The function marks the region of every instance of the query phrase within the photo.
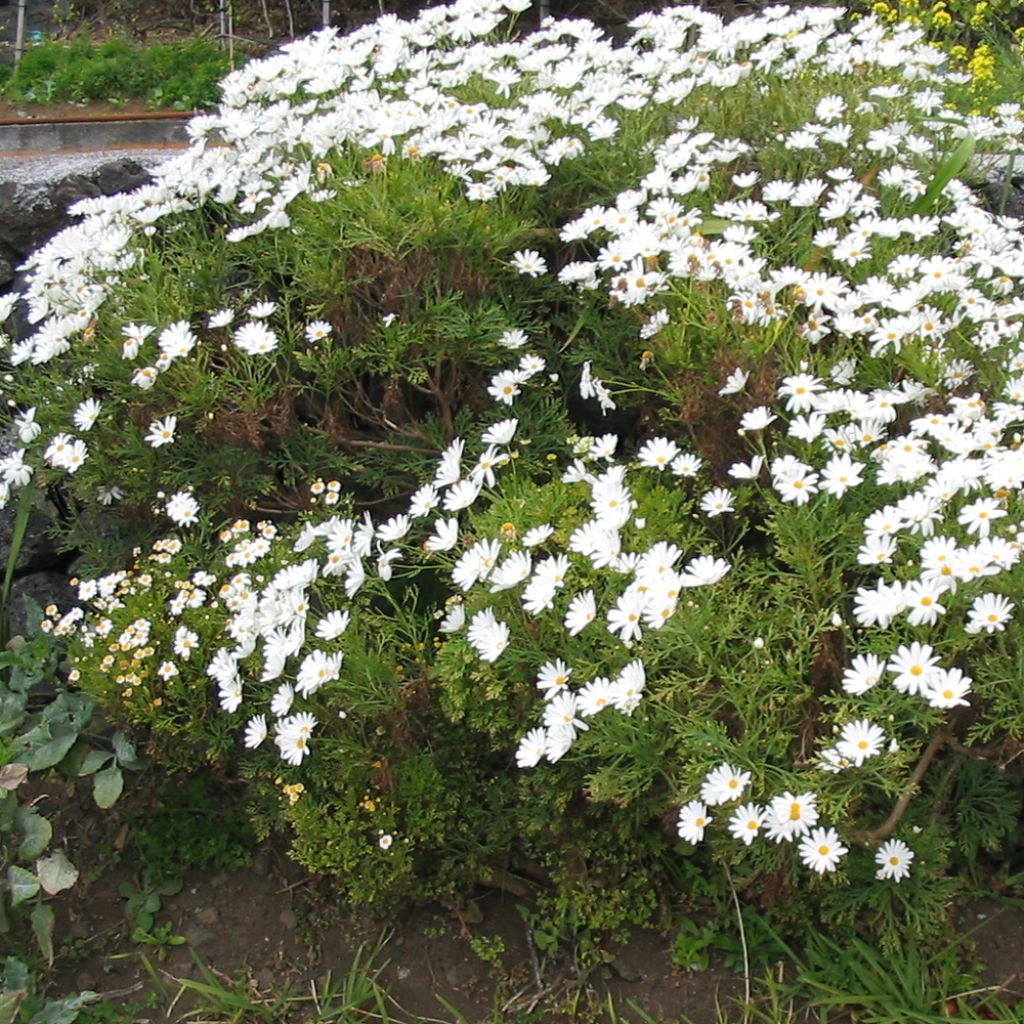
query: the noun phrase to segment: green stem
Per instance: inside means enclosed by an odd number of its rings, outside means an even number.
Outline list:
[[[20,490],[18,509],[14,523],[3,584],[0,590],[0,646],[5,646],[8,640],[9,624],[10,598],[17,561],[23,544],[34,498],[35,489],[31,481]]]
[[[1012,183],[1016,154],[1010,154],[1004,173],[1004,179],[999,203],[998,212],[1000,216],[1005,215]]]

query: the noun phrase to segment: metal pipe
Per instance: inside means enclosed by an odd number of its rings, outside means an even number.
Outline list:
[[[19,63],[24,51],[26,11],[27,0],[19,0],[18,4],[15,41],[15,64]]]
[[[323,0],[322,7],[322,27],[326,28],[330,27],[331,21],[331,0]]]
[[[144,112],[97,114],[87,115],[33,116],[29,119],[22,117],[0,117],[0,127],[33,125],[33,127],[50,124],[78,124],[165,121],[186,121],[193,116],[193,112],[148,111]]]
[[[226,49],[228,44],[227,5],[227,0],[219,0],[218,16],[219,18],[219,36],[221,49]]]

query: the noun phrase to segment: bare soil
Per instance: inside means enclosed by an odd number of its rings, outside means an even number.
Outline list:
[[[380,947],[373,962],[389,998],[389,1013],[398,1021],[489,1021],[534,1011],[543,1022],[598,1020],[610,997],[621,1021],[642,1021],[630,1002],[656,1020],[690,1019],[696,1024],[713,1024],[717,1008],[742,997],[743,979],[719,965],[702,972],[679,971],[671,966],[671,937],[649,930],[638,930],[627,943],[609,950],[609,964],[582,978],[568,951],[564,959],[545,959],[535,949],[517,905],[525,901],[496,889],[478,891],[459,914],[439,906],[415,906],[387,921],[374,920],[338,905],[328,880],[311,876],[288,858],[284,842],[268,842],[256,849],[247,867],[211,874],[189,870],[178,894],[164,897],[155,922],[186,942],[162,948],[133,940],[121,886],[140,884],[141,867],[132,852],[132,823],[148,798],[128,792],[111,812],[97,810],[86,787],[57,783],[39,792],[40,807],[53,823],[55,839],[81,871],[78,885],[53,901],[57,914],[57,955],[48,989],[53,997],[90,989],[121,1009],[130,1008],[135,1020],[179,1019],[194,1005],[180,989],[183,979],[201,979],[204,967],[225,984],[241,984],[254,1000],[275,1001],[284,993],[310,994],[312,986],[322,993],[327,978],[343,979],[357,955],[364,964],[372,950]]]
[[[0,121],[29,121],[68,118],[80,118],[84,120],[98,116],[115,114],[125,116],[136,114],[147,114],[152,112],[141,99],[121,102],[63,103],[46,104],[15,102],[4,96],[0,96]]]

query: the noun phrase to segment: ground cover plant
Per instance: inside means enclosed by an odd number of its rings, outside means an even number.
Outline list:
[[[143,99],[149,107],[188,110],[209,108],[216,104],[218,82],[231,68],[228,57],[215,42],[199,38],[141,46],[125,38],[116,37],[97,43],[84,36],[70,41],[46,40],[28,48],[15,68],[4,68],[0,83],[0,94],[16,102],[58,103],[115,102]]]
[[[513,31],[518,4],[473,1],[368,26],[342,39],[320,33],[228,77],[218,113],[192,121],[193,147],[133,195],[79,203],[83,220],[31,258],[25,329],[7,349],[19,449],[0,463],[8,493],[32,481],[65,495],[68,540],[83,545],[94,572],[78,584],[83,607],[52,615],[49,629],[68,640],[73,682],[146,740],[147,752],[174,771],[212,765],[244,776],[257,829],[291,828],[296,856],[358,903],[380,906],[432,894],[457,902],[476,882],[539,883],[546,933],[610,934],[673,906],[730,892],[783,928],[856,930],[887,949],[940,934],[960,879],[1018,827],[1021,805],[1020,503],[1024,382],[1021,225],[984,207],[973,187],[996,157],[1018,151],[1023,123],[1014,103],[983,116],[949,109],[945,58],[911,26],[844,20],[840,8],[774,8],[730,23],[688,6],[636,19],[631,39],[615,46],[587,21],[555,21],[526,36]]]

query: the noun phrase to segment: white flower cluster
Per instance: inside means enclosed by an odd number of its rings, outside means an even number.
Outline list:
[[[513,189],[542,188],[560,165],[617,136],[623,112],[679,107],[696,90],[728,91],[751,81],[782,89],[793,76],[887,76],[855,105],[835,94],[822,97],[806,123],[749,125],[739,138],[708,131],[697,116],[673,119],[667,137],[653,139],[645,172],[612,199],[557,227],[562,244],[593,256],[557,264],[530,248],[514,253],[509,266],[526,278],[550,278],[549,260],[566,289],[597,291],[637,316],[643,341],[683,329],[690,288],[712,298],[719,319],[801,353],[785,369],[774,406],[746,394],[751,367],[737,367],[720,388],[751,451],[701,495],[697,507],[718,526],[751,499],[792,511],[884,492],[892,498],[867,511],[853,575],[880,574],[850,602],[854,653],[840,685],[849,698],[867,697],[888,676],[896,692],[941,710],[967,704],[973,681],[958,667],[943,667],[938,631],[957,614],[964,634],[984,640],[1005,629],[1016,605],[994,587],[1020,563],[1024,401],[1024,240],[1019,223],[987,213],[957,179],[943,187],[937,214],[926,204],[930,170],[964,136],[1019,151],[1024,122],[1016,105],[959,122],[943,109],[941,55],[910,28],[889,31],[870,18],[839,32],[840,8],[773,8],[729,23],[688,6],[637,19],[633,40],[616,48],[587,22],[553,22],[514,42],[482,41],[520,1],[465,0],[406,22],[387,17],[343,39],[323,32],[229,77],[220,113],[193,121],[191,151],[160,170],[155,184],[127,196],[80,202],[85,219],[32,258],[28,306],[35,333],[11,348],[9,362],[29,368],[57,359],[89,331],[95,314],[161,220],[211,201],[232,209],[234,241],[291,226],[289,207],[299,196],[317,202],[358,184],[324,181],[317,164],[343,144],[409,160],[431,159],[458,179],[470,199],[486,203]],[[301,703],[343,677],[347,606],[311,610],[317,582],[337,577],[349,602],[371,575],[386,580],[427,560],[450,568],[451,592],[438,628],[445,637],[460,635],[485,665],[507,658],[518,619],[555,621],[567,638],[598,631],[622,647],[622,663],[584,680],[559,656],[532,666],[544,701],[515,754],[520,768],[560,759],[601,710],[633,714],[650,686],[639,644],[677,615],[682,590],[721,581],[730,564],[711,555],[690,556],[663,540],[632,549],[624,538],[642,517],[632,474],[682,483],[703,473],[702,461],[670,438],[655,437],[618,462],[616,434],[589,439],[562,475],[590,514],[562,543],[552,522],[522,522],[511,535],[464,537],[467,516],[483,508],[513,456],[518,422],[510,417],[490,426],[468,464],[464,440],[454,439],[405,511],[381,523],[337,515],[310,522],[293,547],[294,561],[264,581],[251,572],[281,539],[240,526],[227,532],[229,576],[216,595],[232,614],[220,649],[203,655],[226,713],[247,705],[245,674],[259,657],[259,682],[277,684],[268,708],[252,709],[243,742],[256,748],[272,733],[282,760],[297,766],[309,755],[318,721]],[[802,862],[818,873],[835,870],[846,850],[834,828],[819,826],[815,791],[775,793],[736,808],[727,829],[739,841],[797,842]],[[87,433],[112,404],[88,398],[63,430],[42,438],[33,408],[21,411],[14,425],[24,447],[0,461],[2,497],[31,478],[34,461],[74,474],[88,456]],[[202,345],[194,324],[125,324],[118,344],[134,387],[148,390],[175,360],[193,358]],[[203,330],[255,360],[276,352],[284,339],[271,302],[211,310]],[[844,720],[809,772],[855,771],[898,740],[864,712]],[[546,358],[529,351],[525,327],[488,340],[519,359],[492,377],[487,391],[506,416],[526,385],[545,387]],[[711,808],[742,797],[751,775],[727,763],[712,769],[678,818],[683,839],[701,841]],[[789,178],[764,180],[748,159],[767,143],[783,148],[794,164]],[[896,839],[878,849],[879,878],[905,878],[914,853]],[[583,363],[579,391],[605,412],[615,409],[614,388],[595,375],[592,360]],[[153,449],[175,444],[178,418],[169,412],[139,434]],[[181,491],[165,507],[182,526],[198,518],[197,502]],[[458,95],[474,77],[493,83],[496,101],[465,102]],[[192,581],[170,615],[204,602],[212,581]],[[799,248],[777,245],[774,230],[797,222],[809,226]],[[146,649],[149,629],[139,622],[117,640],[126,649]],[[83,583],[82,598],[108,601],[118,583]],[[316,319],[298,328],[309,346],[327,337],[330,326]],[[897,358],[910,353],[922,370],[892,378]],[[614,581],[600,596],[587,582],[595,571]],[[86,627],[95,642],[106,638],[104,614]],[[857,118],[873,111],[886,123],[864,131]],[[874,176],[854,171],[865,152],[878,167]],[[195,643],[182,634],[177,658]]]
[[[835,829],[818,826],[817,796],[812,792],[797,794],[786,791],[763,806],[750,802],[738,806],[728,820],[728,832],[735,840],[749,846],[760,834],[777,843],[798,841],[798,853],[805,866],[820,874],[835,870],[847,851]],[[680,809],[677,826],[680,837],[690,843],[702,842],[706,828],[714,821],[708,808],[741,799],[751,775],[724,762],[708,773],[701,787],[700,799],[691,801]],[[875,860],[879,867],[876,877],[900,882],[908,876],[915,854],[902,840],[888,840],[876,849]]]
[[[617,302],[637,306],[673,291],[681,280],[722,281],[730,290],[729,313],[749,324],[770,325],[789,315],[784,290],[805,296],[804,337],[866,339],[874,353],[893,350],[920,333],[941,340],[968,317],[982,341],[998,342],[1000,321],[989,293],[1006,292],[1019,271],[1020,253],[1011,230],[969,205],[964,187],[951,181],[945,192],[961,202],[945,217],[885,215],[884,206],[923,195],[928,184],[917,169],[921,160],[945,152],[959,133],[1009,149],[1018,146],[1024,124],[1015,105],[957,125],[942,111],[942,55],[908,27],[886,28],[870,17],[840,32],[841,8],[778,7],[727,23],[692,6],[637,18],[632,40],[616,47],[587,21],[552,21],[531,35],[501,43],[484,39],[525,0],[460,0],[405,22],[387,16],[343,38],[325,30],[227,77],[220,112],[192,120],[190,151],[160,167],[154,183],[130,194],[81,201],[74,210],[84,218],[29,259],[28,318],[38,329],[9,350],[11,365],[39,366],[57,358],[94,330],[95,315],[117,284],[138,263],[141,241],[172,216],[215,201],[239,222],[228,237],[235,240],[290,226],[289,206],[301,196],[319,202],[358,182],[327,182],[318,169],[334,149],[347,145],[408,159],[431,159],[461,180],[470,199],[486,202],[511,189],[544,187],[558,166],[617,136],[624,115],[651,107],[668,109],[700,90],[730,91],[757,77],[779,87],[794,76],[884,73],[894,82],[871,89],[853,112],[838,95],[821,98],[812,121],[778,133],[786,150],[825,159],[816,176],[764,181],[752,170],[727,177],[728,200],[710,191],[713,181],[765,139],[771,125],[750,125],[750,138],[722,138],[688,117],[653,148],[650,168],[609,206],[594,207],[560,229],[565,242],[592,239],[600,247],[594,260],[563,265],[558,278],[573,286],[596,288],[602,280]],[[202,346],[196,326],[178,319],[170,324],[125,324],[122,354],[134,362],[152,335],[157,344],[130,376],[135,387],[147,390],[176,359],[193,358]],[[770,265],[759,249],[759,232],[795,213],[815,209],[821,222],[813,243],[828,255],[836,273]],[[255,358],[271,355],[281,346],[281,328],[270,324],[275,303],[257,302],[248,308],[209,310],[207,330],[228,329],[233,346]],[[68,425],[38,443],[45,464],[73,474],[89,456],[86,434],[101,409],[79,408]],[[899,239],[932,246],[940,228],[956,231],[960,242],[937,253],[896,258],[889,278],[856,278],[865,259]],[[495,376],[490,393],[508,404],[545,362],[538,358]],[[3,491],[22,484],[39,458],[22,450],[1,468]],[[854,144],[884,163],[873,187],[856,177],[847,159]],[[510,262],[525,276],[547,276],[547,263],[535,250],[520,250]],[[875,109],[892,124],[858,137],[849,116]],[[458,92],[475,78],[490,82],[497,93],[492,101],[462,102]],[[581,392],[614,409],[611,392],[586,366]],[[969,289],[955,315],[943,310],[943,296],[963,286]],[[319,320],[303,327],[310,345],[330,329]],[[897,115],[909,109],[924,119],[914,130]],[[662,311],[651,310],[645,335],[663,325]],[[156,447],[174,441],[162,430],[145,438]],[[712,220],[727,225],[720,240],[707,237]],[[24,443],[31,433],[29,417],[18,428]],[[987,290],[968,283],[985,277]]]
[[[774,448],[767,481],[762,479],[763,458],[729,469],[745,488],[766,487],[783,503],[838,500],[869,483],[900,496],[865,515],[859,566],[918,571],[915,579],[878,577],[874,586],[858,586],[851,614],[859,627],[887,630],[901,622],[914,629],[940,628],[947,612],[963,608],[966,635],[1004,631],[1015,606],[1004,594],[976,589],[1019,565],[1024,527],[1020,517],[1024,470],[1017,428],[1024,419],[1024,399],[1016,382],[1024,365],[1019,302],[1000,302],[1000,331],[1007,344],[987,349],[986,358],[1006,382],[996,400],[988,403],[979,393],[956,395],[970,369],[963,361],[946,370],[943,388],[929,388],[906,377],[897,385],[862,392],[834,381],[831,387],[805,369],[784,378],[779,387],[780,416],[764,407],[756,442],[762,453]],[[884,658],[875,649],[856,654],[842,676],[842,688],[848,695],[861,698],[889,676],[895,690],[942,710],[968,705],[973,681],[958,667],[943,667],[933,645],[917,641],[895,644]],[[828,773],[857,767],[884,750],[886,731],[867,717],[842,723],[837,744],[821,750],[819,767]],[[724,765],[707,776],[699,801],[688,802],[680,816],[680,835],[696,843],[709,821],[707,806],[738,797],[751,776]],[[774,797],[764,809],[750,803],[739,808],[729,824],[730,833],[749,845],[765,824],[770,838],[795,838],[786,831],[789,818],[780,812],[787,798]],[[845,851],[833,831],[808,833],[818,816],[808,817],[800,856],[815,871],[833,871]],[[881,847],[880,876],[899,881],[910,868],[907,848]],[[710,518],[732,510],[733,494],[717,488],[705,494],[701,508]],[[787,416],[785,435],[771,437],[768,426]],[[848,363],[834,369],[834,376],[848,382],[854,367]],[[799,445],[803,460],[784,450]],[[744,376],[732,392],[742,393]],[[817,796],[804,794],[812,807]],[[941,367],[941,347],[934,356]]]

